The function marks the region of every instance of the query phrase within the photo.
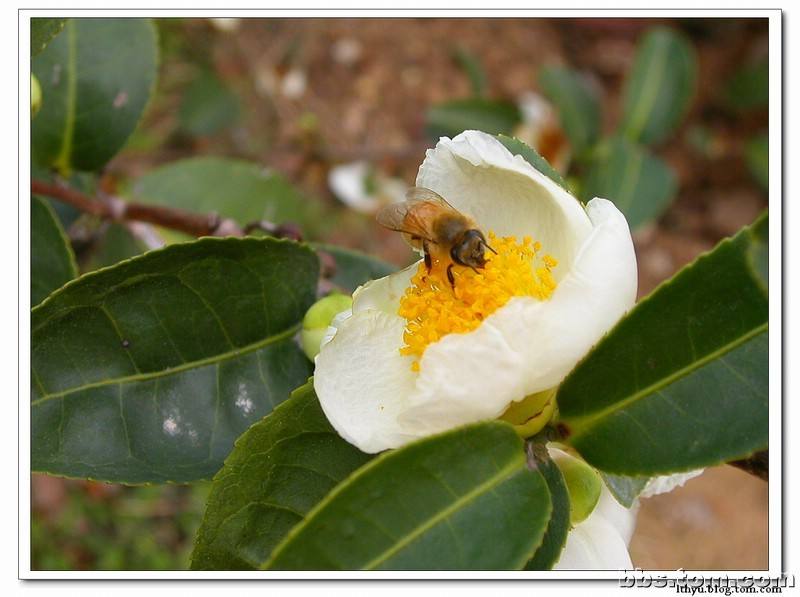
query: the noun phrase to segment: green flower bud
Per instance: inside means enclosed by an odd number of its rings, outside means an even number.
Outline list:
[[[41,106],[42,100],[42,94],[40,85],[35,75],[31,73],[31,119],[35,116],[39,110]]]
[[[558,454],[552,458],[563,475],[568,490],[570,501],[570,521],[573,526],[585,520],[593,511],[599,501],[602,485],[602,480],[598,472],[582,460],[571,456]]]
[[[334,317],[352,306],[352,297],[342,294],[332,294],[317,301],[307,312],[303,320],[303,328],[301,334],[301,342],[302,348],[307,357],[313,361],[320,350],[320,345],[327,329]]]

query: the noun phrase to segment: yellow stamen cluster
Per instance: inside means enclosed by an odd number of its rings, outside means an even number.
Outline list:
[[[455,280],[455,288],[451,287],[446,275],[446,264],[435,264],[430,274],[422,262],[400,302],[399,315],[408,320],[401,354],[421,357],[427,346],[448,334],[469,332],[478,327],[481,322],[515,296],[530,296],[543,300],[548,299],[557,285],[551,272],[558,262],[549,255],[538,256],[542,246],[527,236],[519,244],[514,236],[498,238],[491,231],[487,242],[498,254],[486,250],[486,266],[474,272],[471,268],[455,265],[452,270]],[[415,360],[411,369],[419,371],[419,361]]]

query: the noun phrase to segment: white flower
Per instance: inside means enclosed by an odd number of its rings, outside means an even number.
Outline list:
[[[569,166],[571,158],[571,149],[566,135],[561,126],[556,108],[543,95],[530,91],[526,91],[517,98],[517,102],[523,121],[513,131],[514,136],[528,144],[542,154],[554,168],[562,174],[566,172]]]
[[[239,30],[241,19],[239,18],[211,18],[209,20],[216,29],[225,33],[233,33]]]
[[[350,163],[342,164],[331,168],[328,177],[328,184],[333,193],[350,208],[363,213],[374,214],[382,206],[388,203],[403,200],[406,189],[404,184],[399,179],[388,177],[377,171],[368,163],[363,160]]]
[[[542,251],[559,262],[550,274],[555,287],[547,297],[515,296],[465,333],[450,333],[427,345],[414,370],[415,356],[400,354],[408,321],[398,314],[401,300],[418,268],[417,264],[388,277],[370,282],[355,292],[352,313],[339,317],[316,359],[314,387],[327,417],[342,437],[369,454],[400,446],[410,441],[468,423],[499,417],[512,402],[557,386],[584,355],[634,304],[637,287],[636,260],[627,221],[609,200],[595,198],[585,206],[519,156],[512,155],[496,138],[480,132],[468,131],[452,139],[442,138],[434,149],[428,151],[415,183],[439,193],[459,210],[473,218],[484,232],[492,231],[499,237],[532,237],[541,244]]]

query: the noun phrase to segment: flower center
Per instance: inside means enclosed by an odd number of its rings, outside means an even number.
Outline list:
[[[486,266],[476,271],[456,264],[452,269],[456,287],[451,287],[446,275],[446,268],[435,262],[430,273],[422,262],[400,301],[398,314],[407,320],[403,346],[400,354],[417,356],[411,370],[419,371],[419,359],[430,344],[451,333],[464,333],[474,330],[485,319],[515,296],[531,296],[546,301],[557,285],[550,271],[558,264],[550,255],[539,256],[541,245],[526,236],[520,244],[513,236],[498,238],[491,231],[487,242],[497,253],[486,251]]]

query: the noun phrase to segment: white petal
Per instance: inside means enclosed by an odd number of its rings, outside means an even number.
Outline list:
[[[415,393],[408,398],[408,408],[400,415],[400,421],[408,432],[435,433],[457,425],[499,416],[512,401],[522,400],[526,395],[557,386],[574,366],[635,302],[637,284],[636,260],[626,219],[610,201],[594,198],[586,208],[594,228],[581,248],[571,269],[548,301],[516,297],[489,317],[474,331],[464,334],[450,334],[428,347],[420,360],[420,370]]]
[[[357,288],[353,295],[353,312],[360,312],[372,309],[378,310],[390,315],[397,317],[401,297],[410,284],[411,279],[418,269],[419,261],[404,269],[379,279],[373,280]]]
[[[459,210],[473,217],[483,231],[492,231],[501,236],[514,235],[520,238],[528,235],[541,242],[544,250],[565,266],[553,272],[557,280],[563,277],[592,228],[586,213],[580,203],[565,190],[532,166],[520,156],[514,155],[494,137],[478,131],[465,131],[453,139],[441,138],[435,148],[427,151],[425,159],[419,170],[416,184],[430,189],[440,194]]]
[[[416,439],[417,435],[400,429],[396,417],[405,407],[405,397],[413,391],[415,376],[411,369],[412,357],[402,357],[398,351],[405,323],[403,319],[372,309],[358,312],[341,322],[332,340],[323,346],[315,361],[314,388],[326,415],[333,426],[343,438],[365,452],[372,453],[399,446]]]
[[[632,508],[626,508],[617,501],[610,492],[603,482],[600,499],[592,514],[604,519],[616,529],[627,545],[629,544],[635,529],[636,518],[640,507],[639,501],[634,501]]]
[[[226,33],[230,33],[235,32],[239,29],[241,18],[212,18],[209,19],[214,27],[220,31]]]
[[[640,494],[640,497],[645,498],[664,493],[669,492],[676,488],[684,485],[689,480],[703,473],[705,469],[700,469],[689,472],[655,477],[651,479]]]
[[[613,569],[630,569],[632,565],[627,548],[634,530],[638,508],[638,502],[633,508],[628,509],[618,503],[613,497],[607,487],[603,483],[599,501],[589,517],[570,531],[564,548],[554,569],[558,570]],[[575,457],[549,444],[548,449],[551,455],[564,454]]]
[[[634,502],[631,508],[627,508],[620,504],[613,496],[605,483],[601,483],[601,495],[589,518],[602,518],[614,527],[628,545],[633,533],[639,508],[638,501]],[[578,458],[572,454],[558,447],[559,444],[551,442],[546,446],[552,458],[563,457]]]
[[[603,483],[599,501],[589,517],[570,531],[564,548],[554,569],[559,570],[610,569],[631,568],[631,562],[627,547],[634,529],[638,505],[628,510],[617,502]],[[547,448],[553,458],[557,456],[574,458],[576,457],[560,449],[552,442]]]
[[[614,526],[608,521],[600,517],[591,517],[569,532],[566,543],[554,570],[615,570],[632,569],[632,563],[625,540]]]
[[[334,316],[329,326],[327,327],[320,343],[320,350],[332,340],[341,325],[354,314],[353,313],[352,308],[344,311]]]
[[[524,91],[517,99],[517,104],[525,122],[538,127],[557,121],[557,116],[553,106],[543,95],[530,91]]]
[[[370,165],[366,162],[360,161],[341,165],[331,168],[328,177],[329,186],[334,194],[346,205],[358,211],[370,213],[376,209],[376,200],[366,192],[365,180],[369,173]]]
[[[336,166],[331,169],[328,176],[328,184],[333,193],[350,208],[363,213],[374,214],[384,204],[404,200],[407,186],[401,179],[383,176],[380,172],[374,172],[373,180],[375,187],[374,192],[367,192],[367,179],[371,176],[372,166],[364,160]]]

